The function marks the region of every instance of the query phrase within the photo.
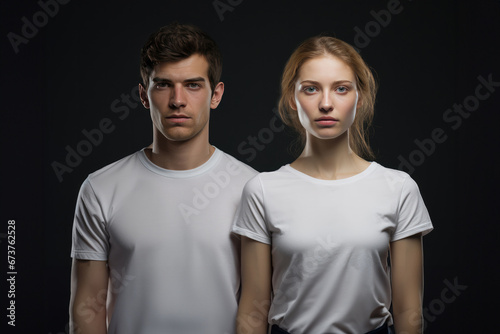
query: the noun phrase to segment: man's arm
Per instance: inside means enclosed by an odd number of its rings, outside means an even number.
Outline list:
[[[242,236],[241,249],[241,273],[242,291],[238,311],[236,325],[238,334],[263,334],[267,333],[268,320],[267,322],[268,313],[271,301],[271,254],[270,245],[259,242]]]
[[[103,261],[82,260],[74,259],[72,264],[71,283],[70,318],[70,334],[103,334],[107,333],[106,318],[106,303],[109,274],[107,262]]]
[[[396,333],[411,334],[418,334],[422,333],[422,308],[423,286],[423,265],[422,244],[421,235],[417,234],[391,243],[390,249],[391,253],[393,308],[394,322]]]

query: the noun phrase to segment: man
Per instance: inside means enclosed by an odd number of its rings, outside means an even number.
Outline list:
[[[219,105],[224,91],[224,84],[219,82],[222,63],[220,53],[213,40],[196,27],[174,23],[161,29],[150,37],[141,51],[141,73],[144,83],[139,85],[142,103],[150,112],[153,125],[153,145],[90,174],[81,187],[75,214],[72,253],[73,260],[70,314],[74,333],[104,333],[133,334],[142,333],[199,333],[212,334],[234,333],[239,291],[239,241],[230,232],[233,218],[245,182],[256,174],[254,170],[209,144],[209,113]]]

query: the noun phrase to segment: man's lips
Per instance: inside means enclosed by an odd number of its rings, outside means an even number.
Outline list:
[[[190,119],[191,118],[186,115],[182,114],[172,114],[174,115],[167,116],[166,119],[167,119],[171,122],[176,123],[182,123]]]

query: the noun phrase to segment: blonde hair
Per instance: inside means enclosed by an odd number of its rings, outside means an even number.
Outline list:
[[[357,110],[356,116],[354,122],[350,128],[349,144],[351,148],[355,153],[364,158],[371,159],[375,157],[369,144],[368,131],[373,119],[375,99],[377,88],[376,82],[370,69],[359,54],[351,45],[336,38],[328,36],[317,36],[308,39],[301,44],[293,53],[290,57],[284,69],[281,84],[281,95],[279,103],[279,113],[284,123],[292,128],[299,133],[303,146],[305,142],[305,130],[302,126],[298,118],[297,112],[291,108],[291,104],[294,100],[295,84],[297,80],[301,66],[307,61],[320,56],[329,55],[339,58],[349,66],[355,75],[357,88],[359,93],[360,106]]]

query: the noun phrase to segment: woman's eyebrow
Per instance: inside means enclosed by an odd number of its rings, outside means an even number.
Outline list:
[[[303,80],[300,82],[301,84],[306,83],[319,84],[319,82],[318,81],[306,79],[307,80]],[[349,80],[336,80],[338,81],[334,81],[333,84],[337,84],[346,83],[352,84],[353,83]]]

